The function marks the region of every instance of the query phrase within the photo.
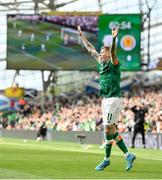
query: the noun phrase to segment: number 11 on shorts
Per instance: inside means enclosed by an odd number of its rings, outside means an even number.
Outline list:
[[[108,113],[107,118],[107,122],[110,123],[112,118],[112,114],[110,113]]]

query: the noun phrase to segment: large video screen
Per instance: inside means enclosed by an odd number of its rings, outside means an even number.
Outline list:
[[[116,14],[112,15],[110,14],[106,14],[99,17],[99,30],[98,41],[100,44],[100,46],[104,44],[107,45],[111,44],[111,29],[115,27],[119,27],[119,33],[117,39],[117,52],[118,58],[120,61],[122,65],[122,69],[125,70],[140,70],[141,65],[140,64],[140,51],[141,31],[141,15],[139,14]]]
[[[8,15],[8,24],[7,57],[7,68],[12,69],[43,70],[77,70],[96,71],[98,66],[96,61],[93,58],[87,51],[83,45],[78,35],[77,31],[76,26],[80,24],[81,28],[88,39],[95,47],[98,52],[105,41],[101,41],[102,27],[99,26],[104,20],[107,28],[112,28],[106,23],[110,23],[108,21],[97,14],[85,13],[63,13],[63,14],[41,15]],[[134,59],[129,56],[126,60],[124,56],[122,58],[122,70],[138,70],[140,66],[139,59]],[[129,37],[125,40],[127,44],[133,43]],[[131,67],[129,62],[133,60],[136,65]],[[137,23],[135,28],[140,28],[140,22]],[[108,35],[104,34],[102,40],[106,36],[111,34],[107,31]],[[116,22],[113,16],[111,21]],[[127,30],[131,32],[133,28],[133,22],[132,24],[132,29]],[[137,44],[133,44],[133,48],[135,48]],[[128,54],[128,50],[122,53]],[[140,51],[134,53],[140,54]],[[120,29],[123,26],[119,26]],[[119,40],[118,44],[120,43],[120,39]],[[121,36],[118,38],[122,38]],[[140,41],[140,39],[136,41]]]

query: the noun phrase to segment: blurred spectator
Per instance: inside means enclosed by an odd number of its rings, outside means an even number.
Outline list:
[[[132,148],[134,148],[135,144],[134,145],[135,141],[135,140],[137,133],[140,133],[142,136],[142,141],[144,149],[145,147],[145,131],[144,127],[145,119],[145,115],[148,111],[148,109],[147,108],[142,106],[141,104],[140,106],[136,107],[138,106],[134,106],[130,109],[133,111],[134,115],[134,122],[135,122],[133,135],[132,144]]]
[[[27,102],[23,97],[19,99],[19,105],[20,109],[24,109],[23,108],[27,103]]]
[[[38,131],[37,136],[37,141],[44,140],[47,134],[47,127],[45,122],[43,122]]]

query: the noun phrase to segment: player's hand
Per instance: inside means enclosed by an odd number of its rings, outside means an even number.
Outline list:
[[[81,37],[82,33],[80,25],[77,26],[77,27],[79,35],[80,35]]]
[[[113,30],[112,28],[112,34],[113,38],[116,38],[118,34],[118,28],[114,28]]]

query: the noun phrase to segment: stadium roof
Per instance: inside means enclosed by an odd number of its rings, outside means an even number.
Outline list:
[[[61,7],[66,6],[64,5],[70,4],[78,0],[70,0],[64,1],[50,0],[1,0],[0,3],[0,10],[5,12],[16,13],[38,13],[42,11],[52,10],[56,10]]]

